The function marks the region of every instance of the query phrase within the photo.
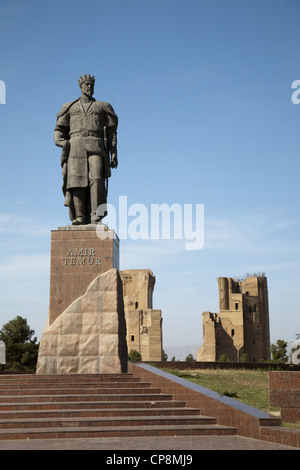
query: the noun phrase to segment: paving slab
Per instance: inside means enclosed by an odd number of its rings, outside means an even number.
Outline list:
[[[275,450],[300,450],[298,448],[240,436],[232,435],[230,436],[183,436],[159,437],[111,438],[97,438],[55,439],[38,439],[16,440],[8,440],[0,441],[0,450],[107,450],[116,451],[120,450],[127,451],[131,450],[135,451],[142,450],[148,451],[159,450],[169,450],[173,451],[180,450],[186,451],[209,450]]]

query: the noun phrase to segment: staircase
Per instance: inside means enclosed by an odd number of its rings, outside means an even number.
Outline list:
[[[96,438],[103,437],[158,436],[232,435],[237,433],[235,428],[218,425],[213,417],[201,416],[199,409],[186,407],[184,401],[174,401],[172,395],[162,394],[160,389],[152,387],[150,383],[145,383],[131,374],[73,375],[55,375],[47,376],[27,375],[0,375],[0,439],[40,439],[63,438]]]

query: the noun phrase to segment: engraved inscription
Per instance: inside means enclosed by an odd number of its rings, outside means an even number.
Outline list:
[[[76,249],[69,249],[66,255],[63,259],[63,264],[64,266],[68,265],[73,266],[80,265],[84,266],[87,265],[101,265],[101,259],[97,257],[96,258],[95,249],[93,248],[83,248],[79,249],[75,248]]]

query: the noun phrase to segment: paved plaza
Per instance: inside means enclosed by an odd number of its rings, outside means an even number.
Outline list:
[[[0,441],[0,451],[3,450],[109,450],[114,451],[121,450],[125,451],[132,450],[144,450],[148,451],[157,450],[168,450],[172,451],[181,450],[187,451],[188,450],[259,450],[300,450],[297,448],[288,446],[255,439],[235,435],[233,436],[199,436],[149,437],[107,438],[45,439],[11,440],[4,440]]]

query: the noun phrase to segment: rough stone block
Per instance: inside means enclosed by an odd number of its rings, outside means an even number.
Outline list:
[[[36,374],[63,374],[114,373],[127,372],[127,358],[126,327],[123,301],[122,282],[117,269],[112,269],[97,277],[89,286],[83,296],[75,300],[68,307],[52,324],[48,324],[43,333],[40,344],[37,368]]]
[[[97,357],[98,356],[99,346],[99,335],[80,335],[79,354],[79,356],[93,356]]]

